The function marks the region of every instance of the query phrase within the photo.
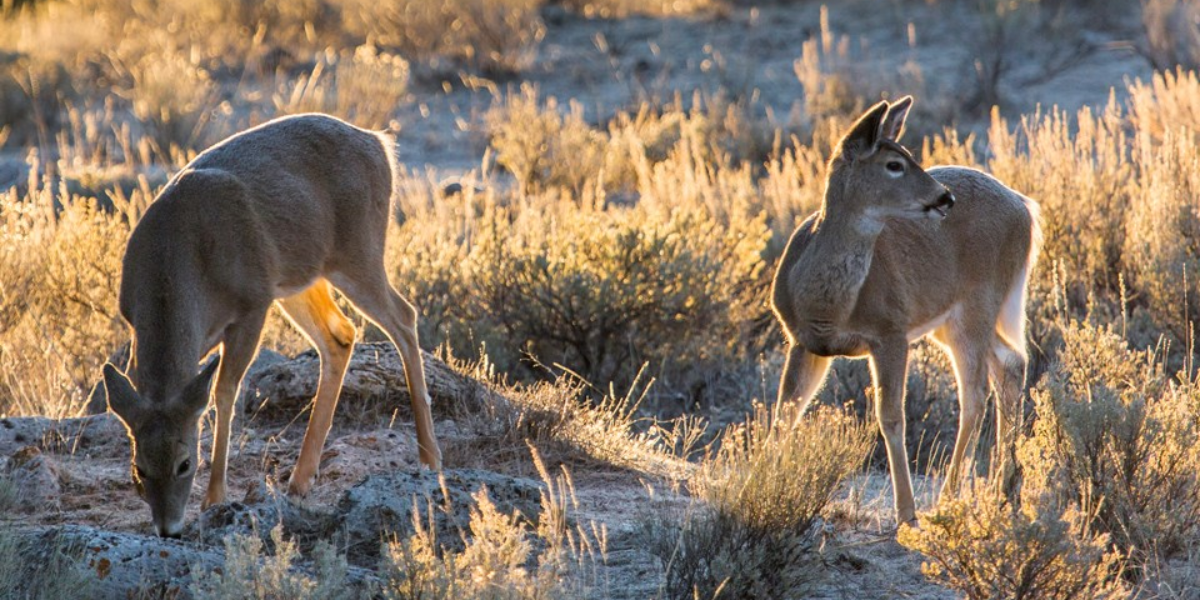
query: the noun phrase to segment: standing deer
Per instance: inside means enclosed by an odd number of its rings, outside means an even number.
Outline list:
[[[789,346],[778,394],[779,401],[798,400],[806,405],[822,385],[833,356],[868,357],[871,366],[876,414],[886,445],[898,524],[915,522],[915,508],[905,442],[904,398],[909,344],[927,334],[947,351],[955,369],[961,418],[943,494],[958,490],[966,452],[973,452],[983,414],[989,376],[997,391],[998,447],[1002,468],[1011,473],[1010,453],[1019,424],[1026,365],[1025,312],[1027,281],[1036,256],[1038,230],[1036,222],[1037,204],[980,171],[962,167],[938,167],[925,171],[898,141],[913,98],[907,96],[890,105],[885,100],[872,107],[855,123],[833,151],[822,208],[796,229],[780,262],[773,284],[773,309],[784,328]]]
[[[413,306],[390,286],[384,270],[383,252],[391,211],[395,158],[391,136],[358,128],[335,118],[316,114],[282,118],[233,136],[199,155],[171,180],[132,232],[124,258],[119,301],[121,314],[131,327],[133,338],[128,378],[109,363],[103,370],[109,408],[125,424],[131,441],[133,482],[150,508],[157,534],[178,537],[197,466],[199,420],[208,406],[211,380],[217,416],[205,507],[224,502],[231,419],[241,380],[257,352],[267,312],[273,301],[320,354],[321,375],[299,458],[288,485],[289,494],[305,495],[313,483],[355,340],[356,328],[335,304],[333,291],[336,287],[357,310],[385,331],[402,356],[415,419],[421,463],[440,470],[441,454],[434,434]],[[221,357],[196,375],[198,361],[217,348]]]

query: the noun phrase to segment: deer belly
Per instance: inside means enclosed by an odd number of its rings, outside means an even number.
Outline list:
[[[829,357],[841,356],[854,357],[865,356],[869,351],[869,345],[866,337],[855,332],[838,332],[826,330],[818,325],[809,325],[797,336],[798,340],[809,352],[818,356]]]
[[[943,325],[950,317],[957,307],[955,307],[920,325],[911,329],[907,333],[907,340],[911,343],[925,336]]]

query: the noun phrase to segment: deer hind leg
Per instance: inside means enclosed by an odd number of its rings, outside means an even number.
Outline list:
[[[215,432],[210,465],[209,485],[202,505],[203,509],[224,502],[226,494],[226,476],[229,444],[234,408],[242,379],[257,353],[266,310],[262,310],[246,317],[230,326],[225,331],[221,345],[219,369],[213,391],[213,398],[217,411]]]
[[[905,418],[904,399],[907,370],[908,342],[903,336],[883,342],[878,348],[873,348],[870,357],[870,363],[875,389],[875,406],[877,419],[885,442],[892,482],[897,523],[915,523],[915,504],[905,441]]]
[[[352,323],[335,304],[330,283],[322,278],[305,291],[277,302],[279,306],[293,324],[303,333],[319,354],[321,369],[318,387],[300,454],[288,485],[289,494],[302,496],[307,494],[319,469],[320,459],[337,404],[345,372],[352,354],[356,331]]]
[[[417,311],[411,304],[392,288],[381,267],[366,274],[352,276],[343,272],[331,277],[335,286],[344,293],[357,310],[382,329],[397,348],[402,358],[408,385],[417,434],[420,460],[424,465],[436,470],[441,470],[441,452],[433,428],[430,397],[427,389],[417,331]]]
[[[832,358],[815,355],[809,352],[800,344],[792,343],[789,347],[787,357],[782,371],[778,395],[778,402],[797,400],[802,404],[801,415],[807,409],[808,405],[825,380]]]
[[[987,394],[987,354],[989,350],[986,339],[981,341],[979,334],[965,331],[956,323],[951,323],[935,332],[935,337],[948,351],[954,370],[959,398],[960,412],[959,424],[948,473],[941,492],[943,498],[957,493],[966,473],[973,472],[974,459],[985,410]]]
[[[1015,492],[1018,475],[1015,454],[1017,439],[1023,426],[1023,410],[1022,401],[1027,362],[1024,353],[1012,347],[1009,341],[997,335],[988,357],[988,364],[991,380],[997,394],[997,430],[995,468],[994,473],[999,476],[1005,491],[1011,495]]]

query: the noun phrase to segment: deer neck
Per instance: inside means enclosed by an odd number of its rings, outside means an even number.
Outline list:
[[[144,397],[162,401],[171,398],[186,386],[196,375],[198,363],[204,351],[200,333],[193,325],[197,321],[188,317],[193,308],[185,303],[160,301],[146,308],[146,313],[134,322],[134,346],[132,372],[135,386]]]
[[[805,302],[804,312],[813,320],[837,324],[845,321],[856,306],[859,294],[870,270],[876,242],[883,228],[882,221],[865,214],[831,214],[823,207],[822,216],[815,229],[811,243],[800,259],[798,266],[798,283],[803,291],[796,296]]]

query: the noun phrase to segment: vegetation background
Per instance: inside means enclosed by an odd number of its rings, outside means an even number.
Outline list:
[[[398,134],[402,171],[387,257],[391,280],[421,309],[421,339],[463,374],[485,380],[507,400],[471,410],[439,408],[459,432],[446,465],[541,477],[547,488],[537,524],[502,514],[481,495],[460,553],[427,532],[387,543],[374,593],[390,597],[750,597],[1200,598],[1200,395],[1192,352],[1200,299],[1200,3],[1195,0],[847,0],[843,2],[716,0],[2,0],[0,18],[0,417],[83,415],[100,368],[128,338],[115,306],[125,239],[165,181],[199,151],[230,134],[282,115],[318,110]],[[828,153],[847,123],[872,102],[908,94],[918,97],[905,140],[924,163],[978,166],[1041,203],[1045,239],[1032,287],[1027,429],[1019,446],[1023,483],[1019,501],[1006,502],[982,476],[963,497],[940,503],[924,494],[922,528],[895,530],[869,416],[866,365],[839,361],[813,415],[771,405],[783,356],[766,292],[790,231],[820,205]],[[224,576],[198,576],[187,594],[255,597],[336,596],[338,548],[296,550],[281,534],[266,546],[249,537],[228,540]],[[958,419],[953,377],[940,351],[921,344],[910,362],[907,435],[920,488],[934,490]],[[648,571],[611,576],[601,535],[565,515],[577,490],[559,466],[575,473],[586,516],[637,542]],[[306,347],[275,315],[263,346],[290,356]],[[630,491],[608,512],[587,503],[589,490],[620,480]],[[342,432],[406,419],[343,407]],[[119,473],[96,484],[132,498]],[[272,578],[254,581],[255,560],[275,561]],[[10,529],[49,518],[5,514]],[[244,470],[262,470],[262,457],[246,457]],[[987,423],[978,471],[987,472]]]

